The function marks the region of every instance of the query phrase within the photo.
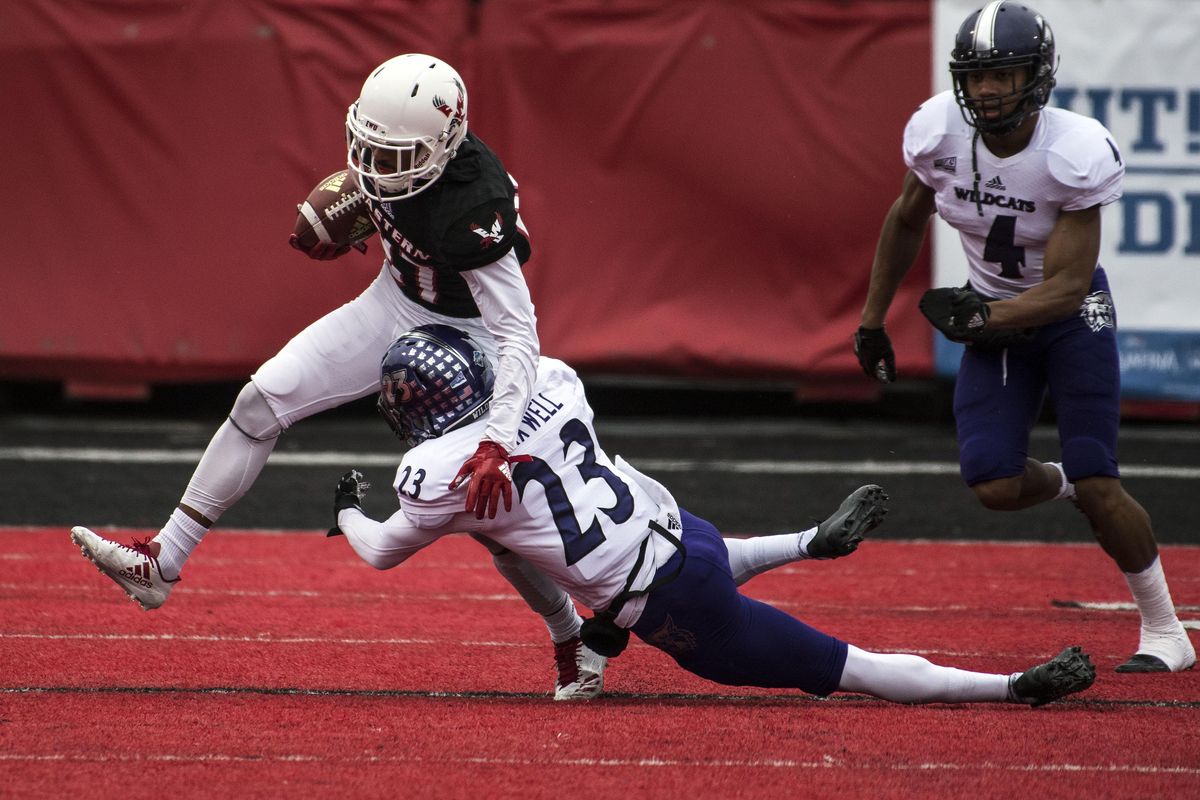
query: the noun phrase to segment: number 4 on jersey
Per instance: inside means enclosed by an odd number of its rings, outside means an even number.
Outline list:
[[[1025,248],[1015,245],[1015,229],[1017,216],[997,215],[988,233],[983,254],[984,260],[1000,264],[1000,276],[1015,279],[1022,277],[1020,267],[1025,266]]]

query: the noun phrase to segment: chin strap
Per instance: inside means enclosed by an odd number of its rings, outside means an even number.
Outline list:
[[[979,187],[980,185],[981,175],[978,169],[977,150],[977,144],[981,135],[979,129],[975,128],[972,139],[971,152],[972,159],[973,185],[972,195],[975,201],[978,216],[983,217],[981,197]]]

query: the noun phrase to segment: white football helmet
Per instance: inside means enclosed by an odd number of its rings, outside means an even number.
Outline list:
[[[467,132],[467,93],[461,78],[453,68],[438,58],[421,54],[407,54],[393,58],[376,68],[364,83],[358,100],[349,107],[346,123],[349,168],[356,174],[363,193],[374,200],[389,201],[413,196],[432,185],[455,155]]]

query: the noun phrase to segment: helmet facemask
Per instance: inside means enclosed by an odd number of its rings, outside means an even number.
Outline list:
[[[955,97],[966,121],[983,133],[1000,134],[1011,132],[1020,126],[1028,116],[1038,111],[1045,106],[1054,83],[1053,76],[1037,75],[1039,68],[1025,59],[1023,63],[1010,67],[998,64],[998,60],[986,61],[984,66],[973,68],[951,66]],[[1007,93],[993,97],[977,98],[971,96],[968,86],[972,73],[1012,68],[1013,78],[1013,88]],[[1016,86],[1016,75],[1023,70],[1027,78],[1021,87]],[[1003,109],[1008,106],[1008,111],[995,116],[988,115],[990,111]]]
[[[1056,83],[1054,76],[1056,69],[1054,38],[1048,23],[1035,11],[1024,6],[1000,1],[990,3],[967,18],[959,29],[950,64],[954,95],[965,121],[982,133],[1005,134],[1015,130],[1030,116],[1045,106]],[[970,76],[981,72],[1011,70],[1014,82],[1009,92],[995,97],[972,98],[969,86]],[[1024,85],[1016,86],[1019,73],[1025,76]],[[990,117],[989,112],[1003,108],[1008,110]]]
[[[404,412],[405,404],[411,400],[412,391],[407,382],[407,371],[403,368],[383,375],[380,394],[377,403],[377,409],[398,438],[411,446],[432,436],[431,431],[424,429],[418,434],[414,422],[420,424],[423,420],[411,419],[409,414]]]
[[[348,127],[348,163],[358,176],[360,187],[367,195],[377,200],[393,200],[417,194],[439,176],[444,166],[435,163],[433,147],[421,140],[410,140],[403,143],[372,143],[369,139],[350,136]]]

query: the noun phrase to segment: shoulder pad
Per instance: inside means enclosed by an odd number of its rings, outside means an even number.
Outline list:
[[[483,165],[481,163],[484,153],[481,149],[477,139],[470,132],[459,147],[456,155],[447,165],[442,179],[452,182],[470,182],[480,177]]]
[[[505,198],[497,198],[479,205],[450,224],[445,233],[442,249],[446,261],[460,271],[477,268],[497,261],[511,250],[523,237],[517,228],[517,213],[512,200]]]
[[[926,183],[930,182],[926,174],[934,167],[931,158],[961,120],[961,115],[954,100],[952,92],[946,91],[929,99],[916,109],[908,121],[903,134],[903,155],[906,166],[918,174]]]
[[[1073,196],[1065,198],[1064,209],[1074,210],[1098,204],[1107,204],[1120,197],[1125,169],[1122,156],[1111,133],[1101,123],[1089,118],[1070,119],[1072,124],[1050,143],[1046,161],[1048,170],[1055,181]]]

